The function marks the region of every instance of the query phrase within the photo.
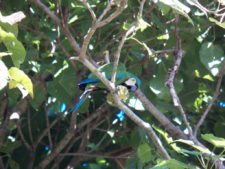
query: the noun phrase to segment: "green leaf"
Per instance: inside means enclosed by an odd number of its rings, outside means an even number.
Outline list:
[[[149,84],[149,86],[153,93],[159,98],[163,100],[169,101],[171,98],[170,93],[168,87],[166,87],[165,82],[165,81],[167,77],[167,73],[163,65],[164,64],[160,64],[156,73],[151,80]],[[182,78],[180,78],[179,76],[174,80],[174,84],[177,92],[178,93],[182,90],[183,86]]]
[[[142,144],[140,145],[139,145],[137,150],[137,154],[139,158],[142,162],[143,163],[145,163],[151,161],[153,156],[151,150],[150,146],[147,144]]]
[[[96,160],[98,164],[105,165],[107,161],[102,157],[97,157]]]
[[[9,165],[11,169],[20,169],[20,168],[19,164],[15,161],[11,159],[9,161]]]
[[[9,87],[10,89],[15,88],[17,88],[22,92],[23,96],[26,96],[26,92],[30,94],[31,97],[33,97],[33,86],[32,82],[28,76],[21,70],[15,67],[13,67],[9,69],[9,78],[10,76]]]
[[[190,8],[182,3],[178,0],[160,0],[158,1],[168,6],[178,13],[179,14],[183,16],[188,19],[189,23],[190,22],[193,26],[194,24],[192,20],[189,16],[188,13],[190,12]]]
[[[41,104],[46,100],[47,92],[45,88],[46,87],[42,85],[44,84],[39,84],[39,85],[34,87],[34,97],[31,101],[31,104],[34,109],[38,109]]]
[[[0,26],[0,41],[3,41],[4,44],[10,53],[12,53],[11,57],[13,62],[16,67],[18,67],[24,62],[26,54],[26,52],[21,42],[17,40],[16,36],[13,33],[4,31]]]
[[[164,4],[165,3],[159,2],[157,3],[159,4],[157,4],[163,15],[167,15],[171,9],[169,6]]]
[[[17,24],[11,25],[7,23],[4,23],[0,22],[0,27],[3,27],[1,28],[9,33],[11,33],[15,35],[16,38],[18,34],[18,25]]]
[[[179,153],[181,153],[185,155],[187,155],[181,151],[183,150],[178,146],[177,145],[176,143],[175,145],[173,138],[168,136],[170,135],[169,134],[161,129],[155,126],[152,127],[159,133],[159,134],[163,136],[166,141],[173,149],[174,150]]]
[[[212,153],[206,148],[204,148],[200,146],[194,144],[193,141],[187,140],[179,139],[173,142],[178,142],[183,143],[190,146],[191,147],[192,147],[197,150],[203,153],[210,154]]]
[[[4,144],[0,146],[0,152],[8,154],[12,152],[16,149],[21,146],[21,143],[18,141],[14,141],[16,142],[12,142],[4,143]]]
[[[208,142],[212,144],[216,147],[220,147],[225,148],[225,139],[220,137],[217,137],[212,134],[201,134],[202,139],[203,139]]]
[[[5,66],[4,61],[3,63],[0,59],[0,80],[1,78],[0,86],[0,90],[1,90],[7,85],[9,77],[8,70],[9,69]]]
[[[214,44],[210,42],[207,42],[203,43],[200,49],[199,54],[200,55],[200,59],[204,66],[210,71],[213,76],[216,76],[219,72],[220,66],[222,62],[224,59],[224,52],[222,48],[218,45],[214,45]]]
[[[71,68],[67,68],[63,70],[58,70],[61,71],[54,80],[48,83],[47,87],[49,94],[50,94],[54,97],[56,97],[59,101],[68,103],[74,97],[76,89],[76,81],[74,72]]]
[[[169,160],[165,160],[161,162],[155,166],[149,169],[197,169],[197,167],[189,165],[180,161],[173,159]]]
[[[211,17],[209,17],[209,21],[213,22],[214,23],[224,29],[225,29],[225,22],[222,23]]]

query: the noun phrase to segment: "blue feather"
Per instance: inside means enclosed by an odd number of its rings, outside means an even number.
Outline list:
[[[92,83],[96,83],[99,82],[99,79],[95,78],[88,78],[83,80],[77,85],[80,85]]]
[[[74,106],[72,110],[70,112],[72,113],[77,111],[84,102],[89,94],[87,93],[89,92],[84,92],[80,97],[78,101]]]

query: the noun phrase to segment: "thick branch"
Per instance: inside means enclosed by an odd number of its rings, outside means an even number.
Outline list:
[[[125,110],[124,111],[128,117],[132,119],[137,125],[145,129],[148,135],[153,142],[154,145],[156,146],[157,150],[161,155],[164,159],[170,159],[170,157],[168,153],[164,147],[161,141],[154,131],[150,124],[146,122],[141,119],[133,112],[132,112],[130,108],[128,108],[125,104],[121,102],[119,97],[115,94],[113,94],[114,98],[114,100],[119,109]]]
[[[143,93],[139,88],[135,93],[135,96],[141,101],[144,106],[152,116],[153,115],[159,122],[169,133],[172,137],[178,138],[187,139],[187,136],[177,127],[161,112],[157,109]]]

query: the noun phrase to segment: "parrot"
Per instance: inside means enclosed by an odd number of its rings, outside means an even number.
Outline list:
[[[134,75],[128,72],[121,72],[116,75],[116,84],[118,84],[117,88],[119,97],[121,98],[121,100],[125,101],[128,99],[129,95],[127,95],[128,91],[127,93],[126,89],[130,92],[135,92],[140,85],[140,79],[138,78]],[[107,91],[107,90],[102,83],[97,77],[90,77],[88,78],[83,80],[79,83],[78,84],[79,89],[83,92],[79,98],[78,102],[75,104],[71,111],[72,112],[76,112],[90,94],[96,91]],[[105,77],[109,80],[110,80],[112,76],[111,75],[109,75]]]

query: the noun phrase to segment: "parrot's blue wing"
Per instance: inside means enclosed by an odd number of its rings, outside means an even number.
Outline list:
[[[83,91],[84,91],[87,85],[92,83],[96,83],[100,81],[99,79],[95,78],[89,78],[82,80],[79,84],[78,82],[79,89]]]
[[[91,83],[95,83],[99,82],[99,79],[95,78],[88,78],[83,80],[77,85],[79,85]]]

